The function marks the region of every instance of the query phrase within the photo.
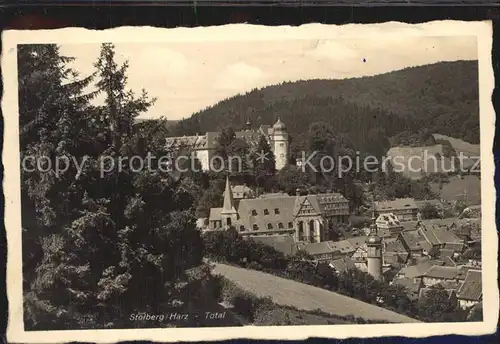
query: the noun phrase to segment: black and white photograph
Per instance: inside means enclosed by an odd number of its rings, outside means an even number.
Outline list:
[[[388,333],[417,335],[494,330],[498,313],[492,153],[494,118],[492,106],[491,29],[488,23],[439,22],[415,25],[397,23],[372,25],[277,27],[241,25],[177,30],[128,28],[100,32],[77,29],[6,33],[3,62],[5,93],[2,103],[5,118],[4,151],[10,328],[11,339],[40,343],[55,340],[97,340],[96,330],[117,335],[109,340],[150,339],[149,329],[163,339],[178,328],[189,328],[192,337],[203,327],[234,338],[261,327],[267,331],[293,329],[301,335],[340,332],[356,336],[376,333],[380,325]]]

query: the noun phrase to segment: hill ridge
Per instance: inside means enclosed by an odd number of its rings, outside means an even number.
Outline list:
[[[415,66],[382,74],[345,79],[322,79],[289,81],[254,90],[222,100],[216,104],[195,113],[190,117],[180,121],[173,127],[173,135],[187,135],[199,132],[216,131],[230,124],[237,129],[242,128],[248,119],[255,125],[270,124],[279,116],[285,121],[292,135],[300,133],[313,121],[322,120],[338,125],[338,121],[331,118],[350,107],[349,114],[364,112],[365,118],[380,116],[381,120],[376,124],[390,136],[401,131],[424,128],[473,143],[479,143],[479,100],[477,61],[463,61],[443,62],[421,66]],[[354,128],[352,124],[344,128],[341,122],[339,132],[350,134]],[[309,121],[300,120],[301,115],[308,117]]]

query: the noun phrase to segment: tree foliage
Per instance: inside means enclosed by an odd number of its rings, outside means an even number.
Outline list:
[[[162,155],[164,134],[161,128],[152,124],[134,125],[134,119],[149,108],[153,102],[144,90],[139,97],[127,88],[127,64],[116,65],[113,44],[103,44],[94,75],[83,79],[67,67],[68,58],[61,56],[56,45],[41,45],[19,46],[21,157],[31,157],[29,168],[33,167],[34,161],[44,159],[53,165],[62,157],[71,158],[67,172],[56,174],[55,170],[23,169],[22,184],[25,320],[27,328],[58,329],[92,326],[97,327],[122,326],[131,312],[155,309],[161,304],[169,304],[182,293],[178,283],[186,279],[185,270],[201,263],[202,241],[195,227],[193,214],[196,185],[191,176],[176,178],[157,169],[138,169],[130,159],[135,156],[145,159],[147,152]],[[97,93],[102,93],[105,100],[101,105],[90,104],[90,99]],[[95,92],[84,94],[84,89],[94,81]],[[82,165],[80,171],[74,161]]]

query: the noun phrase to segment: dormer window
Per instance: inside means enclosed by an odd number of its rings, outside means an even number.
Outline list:
[[[275,208],[274,211],[275,214],[280,214],[280,212],[278,208]]]
[[[273,228],[272,224],[268,224],[267,227],[269,229],[273,229]]]
[[[253,230],[256,231],[258,230],[258,227],[255,223],[253,226]]]
[[[256,210],[252,210],[251,212],[252,216],[257,216],[257,211]]]
[[[280,222],[278,225],[279,229],[283,229],[284,227],[283,223]]]
[[[245,228],[242,224],[240,227],[240,231],[242,232],[245,231]]]
[[[288,223],[288,228],[293,228],[293,223],[291,222]]]
[[[264,209],[264,215],[269,215],[269,213],[268,209]]]

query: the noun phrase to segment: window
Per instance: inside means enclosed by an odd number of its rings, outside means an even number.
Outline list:
[[[284,147],[284,143],[280,143],[280,147]]]
[[[231,226],[232,222],[231,224],[231,218],[227,218],[226,220],[226,224],[229,226]]]
[[[273,229],[273,228],[272,224],[268,224],[267,227],[269,229]]]
[[[240,231],[242,232],[245,231],[245,228],[242,224],[240,227]]]
[[[255,223],[253,226],[253,230],[256,231],[258,230],[258,227]]]
[[[279,228],[282,229],[284,228],[283,223],[280,222],[278,225]]]
[[[288,223],[288,228],[293,228],[293,223],[291,222]]]
[[[256,210],[252,210],[251,212],[252,216],[256,216],[257,215],[257,211]]]
[[[275,214],[280,214],[280,212],[278,208],[275,208],[274,211]]]
[[[264,209],[264,215],[269,215],[269,213],[268,209]]]

